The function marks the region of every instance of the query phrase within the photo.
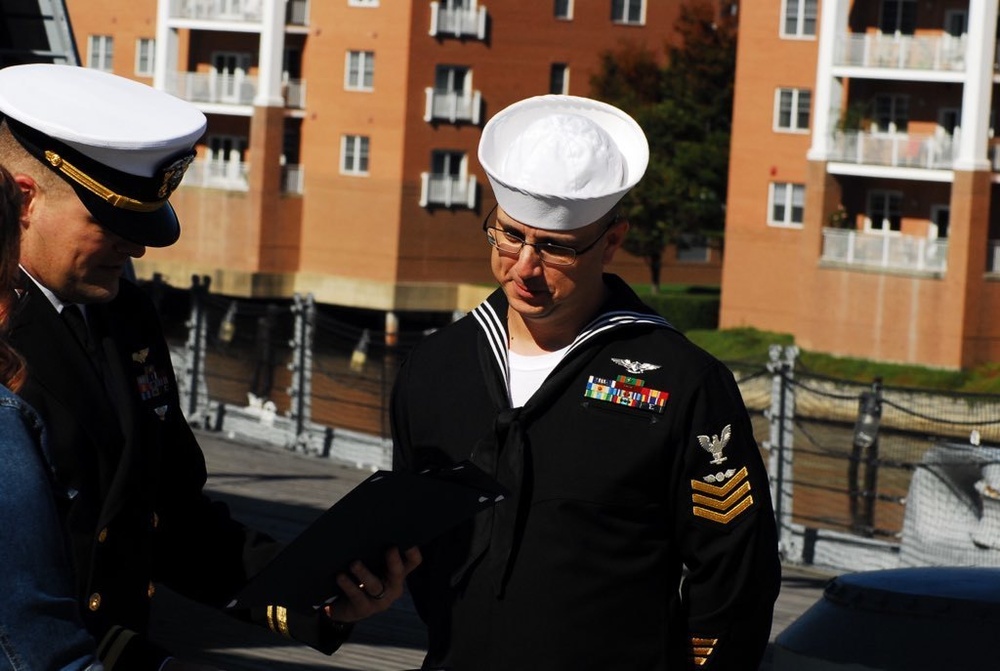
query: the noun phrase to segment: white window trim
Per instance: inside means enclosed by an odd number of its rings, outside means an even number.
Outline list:
[[[810,127],[800,128],[797,126],[799,113],[800,99],[800,94],[804,91],[810,94],[810,105],[811,103],[811,89],[792,87],[780,87],[775,90],[773,117],[773,130],[776,132],[798,134],[805,134],[809,133]],[[789,90],[792,94],[792,105],[790,117],[790,126],[784,127],[779,124],[780,115],[781,93]],[[811,110],[809,110],[810,124],[812,119]]]
[[[344,85],[344,89],[350,91],[359,91],[370,92],[374,90],[374,52],[366,50],[348,50],[345,54]],[[358,84],[352,84],[351,79],[351,58],[352,54],[359,54],[359,69],[357,78]],[[372,73],[373,84],[370,86],[364,86],[364,74],[366,63],[370,58],[373,62]]]
[[[113,71],[114,39],[112,35],[88,35],[88,42],[87,67],[109,72]],[[95,64],[95,57],[100,59],[100,66]],[[99,48],[94,50],[98,44]]]
[[[360,161],[361,139],[368,139],[368,161],[370,169],[371,157],[371,144],[369,136],[360,135],[345,134],[341,136],[340,169],[341,174],[355,176],[368,176],[371,170],[361,170],[353,167],[349,168],[346,164],[347,158],[347,146],[349,141],[355,141],[355,157],[356,161]]]
[[[612,19],[613,24],[618,25],[641,26],[646,25],[647,7],[647,0],[624,0],[623,11],[624,17],[616,17]],[[628,3],[635,1],[640,2],[640,16],[638,21],[630,21],[627,19],[628,13]]]
[[[866,210],[864,218],[864,231],[872,234],[890,236],[902,236],[901,230],[897,231],[881,227],[874,227],[870,214],[872,208],[871,203],[876,196],[885,199],[893,195],[898,196],[901,204],[903,201],[903,192],[894,190],[880,189],[876,189],[868,192],[866,199]],[[900,213],[900,230],[902,227],[902,210]]]
[[[565,15],[559,15],[554,13],[554,19],[562,21],[569,21],[573,20],[574,16],[574,0],[566,0],[567,4],[567,10]]]
[[[799,5],[799,24],[795,33],[786,33],[785,29],[787,14],[787,0],[781,0],[781,8],[779,20],[779,35],[781,39],[814,41],[818,38],[816,34],[808,35],[802,32],[805,20],[805,4],[806,0],[796,0]],[[819,33],[819,8],[817,5],[817,15],[816,19],[817,25],[816,32]]]
[[[348,6],[355,7],[374,8],[379,6],[379,0],[348,0]]]
[[[928,239],[935,240],[939,239],[948,240],[947,236],[941,237],[937,221],[941,212],[948,212],[950,218],[950,205],[946,204],[935,204],[930,207],[930,222],[928,230]]]
[[[571,67],[566,63],[552,63],[550,67],[550,81],[551,77],[552,68],[558,65],[563,67],[563,90],[559,92],[549,92],[551,93],[555,93],[563,95],[569,95],[570,85]]]
[[[136,39],[135,62],[135,72],[136,76],[153,77],[155,66],[155,38],[145,38],[141,37]],[[147,60],[149,65],[148,70],[143,70],[140,65],[142,61],[143,45],[148,45],[149,54]]]
[[[792,210],[794,187],[798,186],[803,188],[803,213],[805,208],[804,193],[805,185],[800,183],[788,182],[770,182],[768,192],[767,215],[767,223],[770,227],[790,229],[802,229],[805,222],[781,221],[775,221],[772,217],[774,211],[776,186],[780,184],[793,188],[788,190],[789,196],[787,202],[785,203],[786,211],[790,214]]]

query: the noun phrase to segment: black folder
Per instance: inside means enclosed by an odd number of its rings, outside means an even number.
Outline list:
[[[394,547],[403,550],[426,543],[502,500],[507,493],[494,479],[470,462],[462,462],[453,466],[419,473],[378,471],[351,490],[294,539],[251,579],[229,604],[228,608],[246,608],[273,604],[303,611],[325,605],[342,594],[334,579],[355,560],[360,560],[379,576],[385,571],[385,551]]]

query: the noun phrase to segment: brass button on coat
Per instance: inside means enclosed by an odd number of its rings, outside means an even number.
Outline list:
[[[156,590],[155,586],[152,581],[150,581],[148,587],[147,592],[148,598],[152,599],[154,595]]]
[[[152,515],[152,519],[151,521],[153,528],[157,528],[159,524],[159,519],[158,514],[154,512]]]
[[[108,531],[107,527],[101,529],[98,535],[97,539],[99,543],[104,543],[106,540],[108,535]]]
[[[101,595],[98,593],[93,593],[89,598],[88,602],[88,606],[91,611],[96,611],[100,608],[101,602]]]

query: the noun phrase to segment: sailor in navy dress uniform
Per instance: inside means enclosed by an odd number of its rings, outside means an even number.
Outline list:
[[[65,513],[82,613],[106,669],[205,668],[176,660],[146,639],[151,600],[158,582],[205,603],[224,607],[234,593],[280,549],[277,542],[232,520],[225,505],[210,500],[201,492],[207,478],[204,457],[180,409],[176,380],[157,314],[145,294],[121,275],[130,257],[142,256],[147,246],[167,246],[178,240],[180,224],[168,199],[195,155],[193,147],[206,128],[206,118],[194,106],[146,85],[96,70],[61,65],[35,64],[0,69],[0,159],[9,168],[23,193],[20,295],[9,338],[28,362],[29,376],[21,393],[47,424],[57,480],[72,496]],[[295,613],[277,604],[246,615],[282,634],[330,654],[344,639],[353,620],[380,611],[401,594],[405,568],[399,559],[384,580],[358,568],[369,587],[364,593],[351,581],[331,616],[320,612]]]
[[[627,233],[619,201],[644,175],[649,149],[640,126],[620,110],[596,101],[569,96],[542,96],[515,103],[492,118],[484,128],[478,153],[499,205],[483,223],[499,288],[467,316],[423,339],[403,363],[393,394],[394,468],[406,470],[470,459],[496,477],[512,494],[466,525],[423,549],[424,562],[408,579],[417,609],[428,627],[429,647],[423,668],[458,671],[633,669],[668,671],[686,668],[756,670],[767,644],[780,573],[775,525],[767,476],[744,404],[731,372],[644,305],[621,279],[603,271]]]

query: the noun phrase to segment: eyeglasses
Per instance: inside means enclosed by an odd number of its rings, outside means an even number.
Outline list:
[[[594,248],[607,232],[618,220],[617,214],[596,239],[589,244],[581,248],[576,248],[544,242],[540,243],[529,243],[518,233],[494,226],[490,226],[490,221],[496,210],[495,206],[487,215],[483,223],[483,228],[490,244],[502,253],[518,257],[524,246],[533,248],[543,263],[550,265],[564,266],[573,264],[578,256],[585,253]]]

